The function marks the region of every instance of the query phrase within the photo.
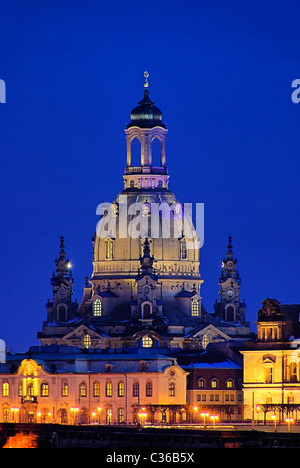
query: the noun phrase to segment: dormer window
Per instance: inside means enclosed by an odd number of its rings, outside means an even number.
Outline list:
[[[100,299],[96,299],[93,304],[93,316],[97,317],[102,316],[102,303]]]
[[[192,317],[199,317],[199,301],[197,299],[193,299],[192,302]]]

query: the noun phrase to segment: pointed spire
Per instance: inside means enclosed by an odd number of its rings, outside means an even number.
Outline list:
[[[227,258],[231,258],[231,259],[233,258],[232,243],[232,237],[230,234],[228,237],[227,256]]]
[[[56,272],[57,276],[53,273],[53,279],[57,277],[67,277],[71,279],[72,279],[71,264],[69,259],[66,255],[65,249],[64,236],[60,236],[60,247],[59,254],[58,258],[55,259],[56,268]]]

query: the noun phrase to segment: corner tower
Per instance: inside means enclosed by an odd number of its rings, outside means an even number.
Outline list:
[[[226,258],[223,258],[221,275],[219,279],[220,293],[220,302],[215,301],[214,307],[216,316],[222,321],[227,322],[245,324],[245,313],[246,305],[245,301],[240,302],[240,291],[241,279],[239,275],[239,271],[237,269],[237,260],[233,254],[232,238],[229,234],[228,240],[227,253]]]

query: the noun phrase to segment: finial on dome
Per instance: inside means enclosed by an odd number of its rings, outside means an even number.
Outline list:
[[[144,88],[148,88],[149,85],[148,80],[149,75],[148,71],[145,71],[144,74],[145,81],[144,84]]]

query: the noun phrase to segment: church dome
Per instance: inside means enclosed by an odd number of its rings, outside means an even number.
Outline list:
[[[151,100],[149,96],[149,91],[147,86],[144,90],[144,95],[143,99],[139,102],[139,106],[135,107],[130,113],[131,121],[126,127],[129,128],[133,126],[137,126],[141,128],[152,128],[158,126],[165,128],[165,124],[162,123],[162,113],[158,107],[154,106],[154,101]]]

